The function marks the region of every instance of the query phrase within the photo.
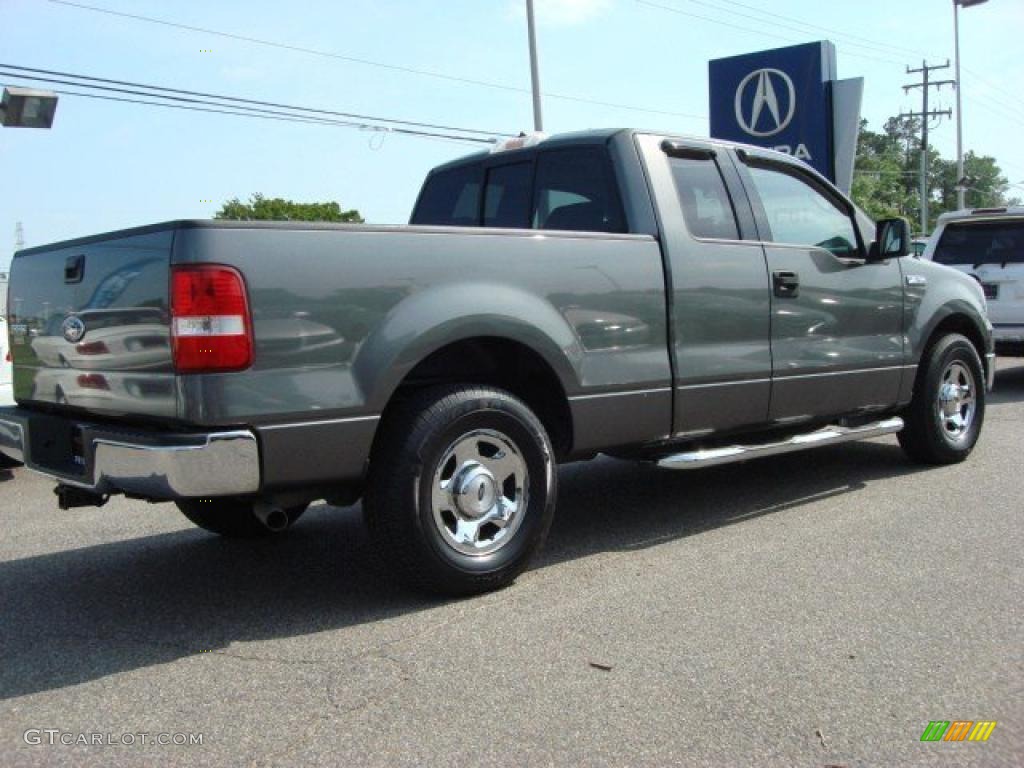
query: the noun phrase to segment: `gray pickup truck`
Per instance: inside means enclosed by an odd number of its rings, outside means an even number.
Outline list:
[[[315,499],[348,505],[362,498],[368,525],[397,572],[424,589],[464,595],[509,584],[545,540],[556,502],[556,464],[606,454],[684,470],[893,433],[913,460],[942,464],[965,459],[978,439],[994,368],[992,333],[980,285],[952,269],[906,256],[910,243],[906,223],[897,218],[874,225],[825,179],[787,155],[747,146],[628,130],[606,130],[510,142],[434,169],[422,188],[409,227],[181,220],[25,250],[13,259],[9,305],[16,407],[0,409],[0,453],[56,480],[61,508],[102,504],[112,494],[173,503],[196,525],[225,536],[275,535],[288,528]]]

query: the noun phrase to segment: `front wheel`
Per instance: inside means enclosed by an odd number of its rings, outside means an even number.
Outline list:
[[[479,593],[507,586],[525,569],[531,557],[542,545],[552,521],[556,494],[556,477],[552,447],[543,425],[522,401],[503,390],[477,386],[449,386],[422,391],[396,404],[384,421],[372,454],[364,503],[368,524],[383,559],[414,587],[431,592],[458,595]]]
[[[980,435],[985,413],[985,377],[981,361],[972,343],[962,335],[950,334],[938,340],[922,360],[911,403],[903,414],[907,426],[898,435],[900,444],[911,459],[932,464],[947,464],[963,461],[972,451]]]
[[[260,510],[259,515],[254,502],[229,498],[211,498],[209,499],[190,499],[177,502],[178,508],[186,518],[199,527],[227,538],[260,538],[279,534],[291,527],[306,510],[306,505],[282,509]]]

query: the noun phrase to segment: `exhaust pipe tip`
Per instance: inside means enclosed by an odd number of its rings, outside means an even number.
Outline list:
[[[267,515],[265,522],[266,526],[276,532],[282,531],[289,526],[289,519],[286,513],[281,508],[276,508]]]
[[[284,530],[290,526],[290,519],[287,513],[281,507],[265,505],[256,505],[254,510],[255,514],[266,528],[271,531],[276,533]]]

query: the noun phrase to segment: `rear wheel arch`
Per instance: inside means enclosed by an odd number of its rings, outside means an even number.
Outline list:
[[[520,399],[535,413],[549,435],[557,457],[570,453],[573,441],[573,423],[567,392],[566,371],[558,371],[548,356],[522,341],[502,336],[471,336],[447,343],[422,357],[392,389],[383,410],[382,421],[406,398],[425,388],[442,384],[475,384],[495,387],[507,391]]]

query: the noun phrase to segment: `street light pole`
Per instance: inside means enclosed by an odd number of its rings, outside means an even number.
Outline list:
[[[962,86],[960,62],[959,21],[959,9],[961,5],[965,7],[982,4],[988,0],[953,0],[954,12],[955,62],[956,102],[957,178],[957,205],[958,209],[966,208],[965,197],[966,191],[962,137]]]
[[[957,116],[956,125],[957,161],[957,208],[961,210],[965,208],[964,166],[962,139],[962,85],[960,64],[959,39],[959,3],[955,0],[954,1],[955,66],[956,94],[956,112]]]
[[[539,132],[543,130],[543,121],[542,112],[536,36],[536,30],[533,0],[526,0],[530,57],[534,122],[534,129]]]

